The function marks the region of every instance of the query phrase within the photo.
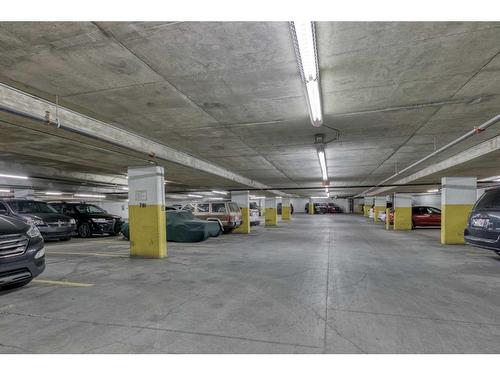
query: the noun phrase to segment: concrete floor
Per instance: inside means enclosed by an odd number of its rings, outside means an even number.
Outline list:
[[[339,215],[319,216],[295,215],[294,220],[275,228],[258,228],[250,235],[228,235],[197,244],[169,244],[169,258],[164,260],[128,259],[128,243],[118,238],[104,238],[47,244],[47,269],[40,279],[26,287],[0,295],[0,352],[9,353],[358,353],[499,353],[500,346],[500,257],[468,246],[441,246],[438,241],[439,231],[422,229],[411,232],[389,232],[359,216]],[[49,284],[56,280],[83,284]]]

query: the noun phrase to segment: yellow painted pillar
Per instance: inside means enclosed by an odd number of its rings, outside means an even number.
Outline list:
[[[248,190],[243,192],[231,192],[231,200],[239,205],[241,211],[242,219],[242,224],[238,227],[234,229],[232,233],[249,234],[251,229],[250,228],[250,217],[249,198],[249,194]]]
[[[314,213],[314,206],[313,199],[311,198],[309,199],[308,210],[308,214],[313,215]]]
[[[290,198],[282,198],[282,220],[290,220],[291,218],[291,213]]]
[[[412,230],[412,199],[411,195],[395,193],[393,202],[394,212],[394,219],[393,230]]]
[[[386,230],[390,230],[390,225],[391,227],[390,220],[390,214],[391,210],[390,208],[386,208],[386,215],[385,226]]]
[[[277,199],[275,198],[266,198],[265,201],[265,226],[276,226],[277,224],[278,219],[277,210]]]
[[[467,224],[467,220],[477,197],[477,182],[475,177],[442,177],[441,214],[441,244],[461,244],[465,243],[463,234]]]
[[[165,209],[165,198],[164,175],[163,167],[155,166],[147,166],[145,167],[129,167],[128,171],[129,197],[129,220],[130,242],[130,256],[153,258],[162,258],[167,256],[166,222]]]
[[[371,206],[373,205],[373,197],[364,197],[364,199],[363,212],[365,217],[369,218],[369,214]]]
[[[385,196],[383,197],[375,197],[374,200],[374,217],[373,219],[375,224],[382,224],[378,217],[380,211],[385,211],[387,204],[387,200]]]

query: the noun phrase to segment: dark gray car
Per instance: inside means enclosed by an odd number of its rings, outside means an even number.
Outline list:
[[[0,289],[9,286],[21,286],[26,284],[45,270],[45,260],[44,241],[39,231],[35,225],[27,223],[11,216],[0,215]]]
[[[470,245],[494,251],[500,256],[500,188],[496,188],[491,190],[486,191],[477,202],[473,208],[468,220],[467,226],[464,232],[465,242]]]
[[[75,220],[68,216],[59,213],[47,203],[40,201],[25,199],[2,199],[0,202],[0,213],[11,217],[15,217],[24,221],[29,224],[33,224],[37,226],[45,240],[50,239],[59,240],[69,240],[75,234],[76,226]]]

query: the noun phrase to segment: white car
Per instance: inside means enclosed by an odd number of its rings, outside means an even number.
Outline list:
[[[384,211],[380,211],[378,215],[378,219],[383,222],[387,221],[386,220],[386,212]]]
[[[260,225],[260,213],[258,209],[250,209],[250,225],[252,226],[256,225]]]

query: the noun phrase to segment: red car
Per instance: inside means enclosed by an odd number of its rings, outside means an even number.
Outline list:
[[[412,209],[412,227],[426,227],[424,226],[441,227],[441,210],[437,208],[428,206],[413,206]],[[394,220],[394,213],[395,212],[391,211],[390,216],[390,224],[393,224]]]

